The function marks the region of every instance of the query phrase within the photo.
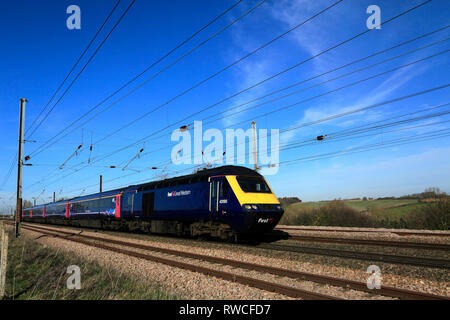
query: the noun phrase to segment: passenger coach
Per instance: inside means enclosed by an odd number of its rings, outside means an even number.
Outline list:
[[[226,239],[237,239],[238,235],[252,235],[261,234],[271,231],[279,221],[283,213],[283,209],[263,176],[249,168],[236,166],[225,166],[216,168],[202,170],[193,174],[119,189],[25,209],[22,215],[24,221],[33,221],[45,223],[113,229],[142,230],[146,232],[196,236],[208,236]]]

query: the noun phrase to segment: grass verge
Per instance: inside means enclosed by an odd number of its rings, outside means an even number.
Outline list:
[[[37,300],[154,300],[176,299],[178,298],[166,293],[164,289],[155,285],[141,282],[125,274],[100,265],[96,262],[84,260],[79,257],[44,246],[34,239],[23,235],[17,240],[10,231],[7,271],[6,276],[6,299]],[[66,283],[71,274],[67,274],[67,268],[72,265],[79,266],[81,273],[81,290],[67,289]]]

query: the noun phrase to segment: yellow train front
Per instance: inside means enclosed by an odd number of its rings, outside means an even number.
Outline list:
[[[211,221],[218,223],[224,223],[231,227],[233,234],[250,235],[263,234],[272,231],[281,218],[284,211],[280,203],[268,184],[264,177],[257,172],[244,167],[226,166],[228,167],[217,168],[225,174],[213,175],[209,177],[209,211],[211,215]]]

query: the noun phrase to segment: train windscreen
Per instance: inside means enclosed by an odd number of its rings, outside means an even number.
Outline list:
[[[237,180],[241,188],[244,192],[251,193],[271,193],[271,191],[266,182],[262,178],[258,177],[237,177]]]

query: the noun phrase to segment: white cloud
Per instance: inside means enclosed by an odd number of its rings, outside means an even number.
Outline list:
[[[351,97],[340,98],[337,102],[330,104],[322,104],[306,109],[303,114],[302,118],[297,121],[294,126],[327,118],[334,115],[354,110],[381,102],[388,99],[393,93],[405,85],[410,81],[424,72],[428,68],[425,66],[418,68],[411,67],[399,69],[373,89],[363,95],[350,105],[343,105],[347,101],[352,101]],[[326,123],[336,125],[340,127],[348,127],[356,123],[360,124],[380,120],[385,114],[376,110],[366,110],[355,114],[349,118],[338,118]],[[281,143],[288,143],[296,134],[297,129],[281,135]]]
[[[308,18],[330,5],[328,1],[322,0],[315,1],[303,0],[284,0],[271,3],[266,3],[259,8],[245,19],[243,23],[236,24],[233,28],[232,37],[234,45],[230,55],[234,59],[240,58],[242,55],[251,51],[263,44],[260,40],[249,31],[246,23],[259,22],[261,18],[272,19],[270,31],[274,33],[273,37],[282,33],[304,21]],[[285,54],[279,54],[276,58],[267,52],[277,45],[275,42],[268,47],[263,49],[264,54],[257,54],[246,60],[235,68],[235,77],[238,81],[237,91],[248,87],[272,75],[281,70],[277,67],[280,63],[277,58],[281,59]],[[318,22],[317,18],[306,23],[285,37],[294,40],[293,42],[306,51],[308,57],[325,48],[327,40],[330,40],[331,35],[322,22]],[[245,102],[260,96],[266,92],[267,86],[273,85],[271,82],[264,85],[256,87],[247,93],[240,95],[238,99],[234,101],[231,107]],[[230,118],[223,119],[223,125],[227,127],[234,123],[246,113],[244,112]],[[335,19],[340,10],[330,10],[323,14],[331,15]],[[321,69],[325,68],[323,61],[316,61],[316,58],[313,63]],[[237,109],[238,111],[249,106],[247,105]],[[279,28],[277,22],[282,24]],[[326,65],[330,64],[327,59]]]
[[[293,32],[292,37],[299,46],[311,56],[315,55],[328,47],[331,43],[335,44],[335,33],[329,31],[336,29],[341,21],[349,14],[349,7],[342,8],[342,3],[328,10],[321,15],[306,23]],[[277,20],[285,24],[291,28],[311,17],[317,13],[331,5],[329,1],[319,0],[312,1],[308,0],[277,0],[269,8],[271,15]],[[321,72],[330,68],[339,57],[331,56],[327,56],[325,59],[319,58],[311,60],[315,70]]]
[[[424,72],[427,68],[426,66],[418,67],[415,65],[411,65],[413,66],[406,67],[394,72],[390,77],[382,82],[382,83],[365,95],[365,97],[359,100],[356,106],[360,106],[369,105],[379,102],[386,99],[394,92],[405,85],[405,84],[411,80]]]
[[[249,61],[241,66],[236,73],[238,78],[240,79],[237,91],[242,90],[268,77],[268,72],[270,68],[269,61],[263,59],[259,59],[255,61]],[[263,88],[258,87],[248,92],[240,95],[234,100],[230,107],[229,112],[226,112],[222,122],[224,127],[228,128],[235,123],[246,113],[239,112],[252,104],[247,104],[237,108],[234,107],[256,98],[264,94]],[[232,116],[227,116],[231,114],[236,114]]]

